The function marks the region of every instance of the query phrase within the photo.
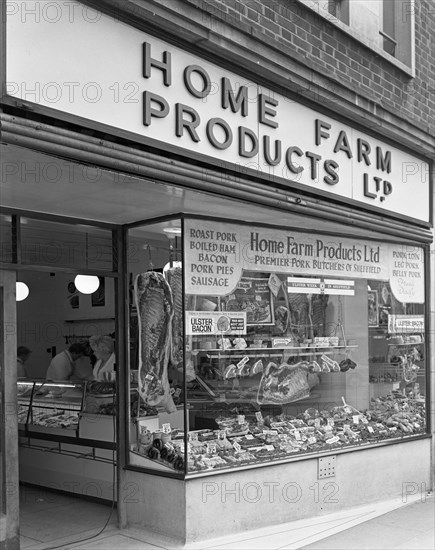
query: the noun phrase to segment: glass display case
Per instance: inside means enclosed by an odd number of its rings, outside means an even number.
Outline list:
[[[285,460],[309,453],[329,452],[386,441],[397,441],[426,433],[424,266],[423,249],[373,241],[357,241],[337,235],[314,235],[289,229],[258,227],[205,219],[184,219],[132,229],[129,239],[141,252],[131,264],[130,336],[138,347],[131,347],[130,365],[138,380],[138,402],[158,406],[158,427],[143,426],[135,442],[130,438],[131,462],[149,468],[170,468],[192,474]],[[168,230],[177,225],[177,238],[167,239]],[[173,413],[184,404],[184,417]],[[164,409],[167,417],[164,423],[160,415]]]
[[[31,381],[25,380],[18,380],[18,423],[21,436],[38,439],[47,439],[76,445],[91,446],[110,449],[115,447],[115,435],[114,422],[116,393],[114,383],[91,381],[73,383],[69,382],[51,382],[44,380]]]

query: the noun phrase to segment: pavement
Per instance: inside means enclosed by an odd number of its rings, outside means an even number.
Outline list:
[[[361,550],[365,549],[382,550],[404,549],[435,550],[434,519],[435,515],[434,496],[431,492],[408,498],[406,502],[399,500],[376,503],[318,517],[301,520],[209,540],[184,545],[155,533],[136,529],[118,530],[116,523],[116,511],[108,506],[74,499],[65,495],[52,496],[48,493],[39,492],[31,497],[27,491],[21,505],[21,549],[52,550],[61,548],[71,550],[177,550],[298,550]]]

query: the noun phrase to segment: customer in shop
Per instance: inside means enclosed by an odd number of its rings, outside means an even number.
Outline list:
[[[104,335],[96,335],[89,338],[89,343],[97,359],[93,369],[94,379],[100,381],[114,381],[115,375],[115,364],[114,341],[110,336]]]
[[[59,381],[63,381],[70,380],[74,373],[76,361],[84,355],[86,351],[85,346],[80,343],[73,343],[65,350],[56,355],[51,361],[46,373],[46,379],[58,382]]]
[[[17,377],[19,378],[28,377],[28,373],[25,364],[31,354],[31,350],[25,346],[19,346],[17,349]]]

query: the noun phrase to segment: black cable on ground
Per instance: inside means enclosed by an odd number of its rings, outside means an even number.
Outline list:
[[[111,506],[110,513],[103,527],[95,534],[91,536],[63,543],[59,545],[46,547],[45,546],[44,550],[54,550],[66,547],[67,546],[91,540],[101,535],[107,527],[109,523],[112,516],[115,505],[115,497],[116,475],[116,463],[114,458],[113,462],[112,475],[112,502]],[[113,442],[115,446],[117,440],[115,414],[112,415],[113,423]],[[115,395],[114,393],[112,402],[113,408],[114,413],[115,411]],[[116,453],[116,449],[112,452]]]

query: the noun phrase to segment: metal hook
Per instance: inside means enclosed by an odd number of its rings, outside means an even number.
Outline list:
[[[144,247],[145,248],[148,250],[149,266],[151,271],[153,271],[154,270],[154,266],[151,253],[151,247],[149,244],[145,244]]]

